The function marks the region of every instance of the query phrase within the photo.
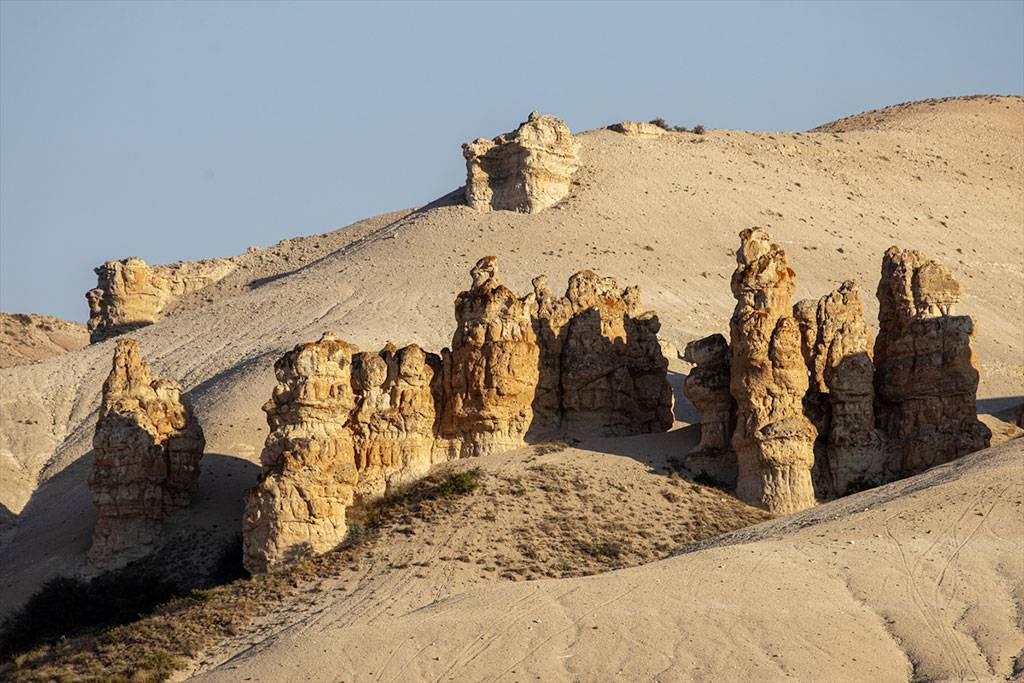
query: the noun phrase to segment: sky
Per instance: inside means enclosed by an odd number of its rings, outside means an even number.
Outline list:
[[[0,311],[47,313],[83,322],[89,315],[83,293],[95,285],[94,266],[133,254],[153,263],[231,255],[299,235],[325,232],[386,211],[424,204],[464,184],[463,142],[512,130],[533,110],[559,115],[576,131],[630,119],[664,118],[674,124],[753,130],[804,130],[849,114],[906,101],[951,95],[1024,93],[1024,2],[794,3],[417,3],[51,2],[0,0]]]

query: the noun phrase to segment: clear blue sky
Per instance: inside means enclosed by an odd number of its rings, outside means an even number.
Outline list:
[[[851,113],[914,99],[979,93],[1020,94],[1024,91],[1024,2],[584,4],[376,4],[199,2],[171,3],[16,2],[0,1],[0,310],[42,312],[79,320],[88,317],[83,293],[96,282],[91,268],[108,259],[137,254],[152,263],[231,254],[288,237],[334,229],[364,217],[429,201],[463,184],[461,142],[510,130],[534,109],[562,116],[575,131],[626,119],[662,116],[673,123],[723,128],[801,130]]]

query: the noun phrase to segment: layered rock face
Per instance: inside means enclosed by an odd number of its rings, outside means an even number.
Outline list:
[[[258,484],[247,493],[243,521],[244,565],[253,573],[266,571],[273,566],[331,549],[343,539],[347,531],[345,511],[353,502],[358,478],[354,441],[349,422],[357,401],[352,388],[352,347],[328,332],[317,342],[298,345],[275,363],[275,372],[278,382],[271,399],[263,406],[271,432],[261,455],[262,471]]]
[[[799,323],[790,315],[796,274],[788,265],[785,254],[761,228],[741,231],[741,244],[737,254],[738,265],[732,277],[731,285],[737,304],[730,323],[731,375],[731,392],[737,403],[737,422],[732,442],[737,458],[737,496],[746,502],[783,514],[813,506],[816,502],[810,473],[814,461],[813,444],[816,434],[813,424],[803,414],[802,400],[808,388],[808,373],[802,353]]]
[[[955,315],[953,310],[962,293],[960,285],[946,268],[917,251],[901,250],[894,246],[884,254],[878,291],[879,307],[879,331],[874,348],[878,425],[900,448],[900,461],[893,464],[903,477],[988,446],[992,434],[976,417],[976,397],[979,375],[971,343],[976,331],[972,317]]]
[[[660,323],[655,313],[643,311],[638,287],[620,288],[614,278],[601,277],[589,270],[571,275],[565,296],[555,301],[545,289],[535,289],[538,306],[537,319],[541,329],[546,359],[556,360],[560,387],[560,429],[569,434],[623,435],[666,430],[673,424],[671,388],[666,381],[667,363],[658,338]]]
[[[467,165],[466,201],[473,208],[480,211],[503,210],[531,213],[540,211],[558,202],[568,194],[572,177],[578,167],[578,145],[565,123],[559,118],[534,112],[517,130],[492,139],[478,139],[462,146]]]
[[[104,569],[141,557],[155,549],[163,521],[174,511],[188,506],[197,488],[200,462],[205,444],[203,432],[189,405],[180,398],[180,386],[171,380],[153,377],[147,364],[142,360],[138,345],[133,339],[121,339],[116,345],[112,370],[104,384],[102,402],[93,442],[95,455],[89,483],[98,514],[88,558],[97,569]]]
[[[434,462],[448,459],[448,449],[439,440],[439,408],[442,404],[442,364],[439,356],[426,353],[415,344],[399,349],[389,345],[379,353],[358,353],[353,358],[353,387],[356,393],[356,405],[351,421],[355,447],[356,468],[360,472],[356,495],[370,497],[382,495],[394,486],[411,481],[423,475]]]
[[[119,261],[109,261],[95,269],[98,286],[85,294],[91,311],[88,325],[91,341],[97,342],[156,322],[165,308],[174,300],[186,294],[196,291],[223,278],[235,268],[234,263],[225,259],[215,259],[151,267],[138,257],[130,257]]]
[[[460,456],[482,455],[522,445],[533,420],[533,403],[538,383],[540,352],[532,321],[535,305],[532,295],[521,298],[499,282],[495,257],[484,257],[471,269],[472,287],[458,295],[455,302],[456,327],[450,351],[443,352],[445,369],[446,407],[445,432],[461,442]]]
[[[805,407],[820,436],[826,440],[826,459],[820,468],[832,495],[845,495],[853,490],[882,483],[885,465],[881,440],[875,428],[873,376],[874,368],[870,354],[871,338],[865,323],[857,285],[847,280],[836,290],[816,301],[803,301],[794,306],[794,316],[798,319],[803,336],[803,352],[810,374],[810,386],[805,401]]]

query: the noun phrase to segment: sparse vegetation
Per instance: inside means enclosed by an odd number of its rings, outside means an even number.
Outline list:
[[[706,131],[703,125],[699,124],[690,129],[684,126],[674,126],[666,122],[665,118],[658,117],[648,122],[651,124],[657,126],[667,131],[674,132],[691,132],[698,135],[703,135]]]

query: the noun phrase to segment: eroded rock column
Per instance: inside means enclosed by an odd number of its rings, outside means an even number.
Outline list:
[[[890,464],[898,476],[907,476],[988,446],[992,433],[977,419],[976,400],[979,373],[971,343],[976,333],[975,321],[969,316],[955,314],[954,308],[962,296],[961,286],[945,267],[917,251],[903,250],[893,246],[884,254],[878,291],[879,305],[879,333],[875,343],[877,409],[879,426],[899,447],[899,460]]]
[[[330,550],[343,540],[347,531],[346,510],[353,502],[358,478],[354,442],[349,423],[356,402],[352,387],[352,350],[348,343],[327,332],[318,342],[298,345],[274,364],[278,382],[271,399],[263,406],[271,432],[261,455],[262,471],[258,484],[247,493],[243,521],[244,564],[251,573],[263,572],[277,565]]]
[[[188,403],[181,398],[179,385],[171,380],[152,376],[148,364],[142,360],[139,345],[127,337],[117,342],[111,372],[104,384],[100,411],[93,442],[95,456],[88,484],[98,513],[88,557],[95,568],[105,569],[139,558],[156,549],[164,520],[175,511],[189,506],[198,484],[200,462],[205,444],[203,432]]]
[[[737,497],[776,513],[789,513],[815,505],[811,474],[814,459],[813,444],[816,434],[814,427],[803,414],[802,401],[808,387],[808,374],[801,348],[801,335],[798,323],[791,315],[795,273],[788,265],[784,251],[759,227],[740,232],[741,241],[731,285],[737,304],[730,322],[731,374],[731,392],[737,403],[737,422],[732,441],[737,457]]]

